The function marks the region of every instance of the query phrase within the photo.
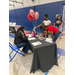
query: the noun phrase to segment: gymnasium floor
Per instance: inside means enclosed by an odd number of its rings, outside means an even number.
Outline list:
[[[9,63],[9,75],[65,75],[65,56],[61,55],[59,59],[58,58],[58,62],[59,66],[54,65],[48,72],[44,73],[40,70],[38,70],[34,73],[32,73],[30,74],[31,65],[33,56],[33,53],[29,50],[28,52],[32,54],[29,55],[24,57],[18,54],[16,55],[14,59],[10,62]],[[58,48],[61,49],[65,50],[65,36],[62,36],[62,39],[60,39],[58,38],[56,42]],[[9,42],[13,44],[14,38],[10,37],[9,38]],[[11,52],[11,50],[9,47],[9,52]],[[11,56],[14,54],[13,52]],[[59,54],[58,55],[59,57]]]

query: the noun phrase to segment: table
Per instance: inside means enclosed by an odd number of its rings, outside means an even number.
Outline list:
[[[9,30],[11,30],[13,31],[11,32],[15,34],[15,27],[13,26],[9,26]]]
[[[39,40],[37,37],[36,40],[33,40],[29,41],[30,47],[31,45],[31,49],[33,52],[33,57],[32,64],[31,68],[30,73],[33,72],[34,74],[36,70],[39,69],[43,72],[47,72],[53,65],[58,65],[57,58],[57,47],[55,43],[49,43],[44,40]],[[33,46],[32,43],[35,42],[36,42],[39,41],[43,44],[37,46]]]

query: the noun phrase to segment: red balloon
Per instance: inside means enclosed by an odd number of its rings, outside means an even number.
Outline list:
[[[30,21],[32,21],[32,17],[29,13],[27,16]]]
[[[33,18],[34,21],[36,21],[35,16]]]

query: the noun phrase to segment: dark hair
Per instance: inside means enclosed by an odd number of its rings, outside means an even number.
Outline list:
[[[48,18],[48,14],[44,14],[45,17]]]
[[[21,30],[23,33],[24,26],[20,26],[22,27],[18,28],[17,32],[15,33],[17,33]]]
[[[40,25],[40,30],[44,30],[43,31],[45,30],[45,26],[43,24],[41,27]]]
[[[14,42],[15,43],[17,35],[20,30],[24,33],[23,28],[24,30],[24,26],[22,26],[19,28],[18,29],[16,32]]]
[[[61,16],[59,14],[57,17],[57,21],[58,20],[59,15],[61,20]]]

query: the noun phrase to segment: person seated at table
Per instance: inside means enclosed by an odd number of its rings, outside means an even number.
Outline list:
[[[15,35],[14,44],[18,47],[23,47],[22,52],[24,55],[29,55],[28,51],[30,48],[30,46],[28,42],[28,39],[26,39],[30,36],[26,36],[24,32],[25,29],[22,25],[17,31]]]
[[[43,25],[46,26],[47,26],[51,25],[51,21],[49,20],[48,19],[48,14],[44,14],[44,21],[39,25],[33,28],[35,29]]]
[[[44,25],[43,30],[47,30],[44,32],[46,33],[41,35],[45,35],[48,36],[46,35],[51,34],[51,37],[54,43],[56,41],[60,33],[61,33],[58,28],[55,27],[51,25],[46,27]],[[47,34],[47,32],[48,32],[48,33]],[[53,38],[53,36],[54,36],[54,37]]]

